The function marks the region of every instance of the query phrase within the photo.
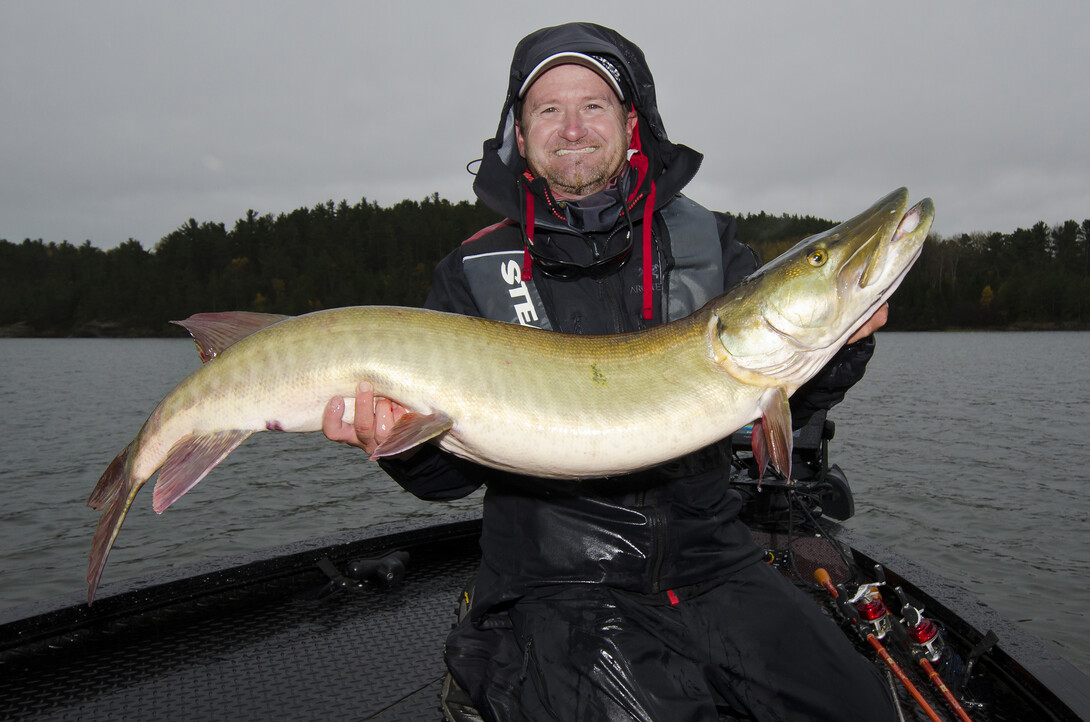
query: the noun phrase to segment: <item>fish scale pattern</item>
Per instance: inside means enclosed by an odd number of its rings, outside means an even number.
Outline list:
[[[474,571],[480,557],[464,552],[456,557],[413,559],[401,584],[391,591],[375,587],[332,590],[317,573],[310,588],[267,597],[270,602],[248,596],[233,601],[218,596],[193,603],[190,613],[174,609],[109,623],[109,628],[53,640],[25,657],[5,658],[0,665],[0,719],[68,720],[209,719],[253,720],[294,719],[413,721],[439,719],[439,696],[443,674],[442,647],[449,624],[436,624],[439,619],[453,620],[457,596]]]

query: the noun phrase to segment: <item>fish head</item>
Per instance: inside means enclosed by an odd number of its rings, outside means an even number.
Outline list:
[[[925,199],[907,211],[908,191],[903,187],[885,196],[864,212],[824,232],[810,236],[745,279],[732,300],[735,305],[724,305],[720,310],[725,322],[720,322],[719,340],[733,367],[777,377],[774,381],[794,380],[801,383],[825,363],[874,312],[889,299],[920,254],[935,214],[932,199]]]

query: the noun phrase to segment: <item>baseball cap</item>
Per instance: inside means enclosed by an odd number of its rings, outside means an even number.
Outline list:
[[[606,81],[618,96],[621,101],[625,101],[627,84],[621,72],[613,62],[608,57],[601,55],[594,55],[571,51],[553,54],[540,62],[529,74],[518,91],[518,98],[523,98],[532,84],[543,74],[554,67],[564,64],[578,64],[595,71]]]

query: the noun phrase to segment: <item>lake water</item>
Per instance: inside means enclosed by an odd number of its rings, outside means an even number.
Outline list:
[[[849,523],[966,588],[996,610],[1059,648],[1060,654],[1090,673],[1090,496],[1090,363],[1090,333],[883,333],[866,377],[831,415],[838,425],[830,457],[844,469],[855,492],[857,515]],[[83,575],[98,514],[83,505],[103,469],[132,438],[159,398],[199,363],[192,344],[185,340],[0,339],[0,610],[27,601],[85,594]],[[318,434],[256,434],[161,517],[152,513],[150,490],[138,496],[105,570],[104,583],[290,542],[410,518],[440,518],[479,505],[479,495],[452,504],[424,503],[405,493],[357,450],[329,443]]]

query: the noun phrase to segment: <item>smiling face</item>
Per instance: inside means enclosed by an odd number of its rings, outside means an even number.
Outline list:
[[[580,65],[566,64],[552,68],[541,76],[528,90],[516,131],[517,147],[533,173],[546,179],[557,198],[579,199],[602,190],[623,169],[636,122],[636,112],[625,110],[620,100],[606,82],[595,71]]]

